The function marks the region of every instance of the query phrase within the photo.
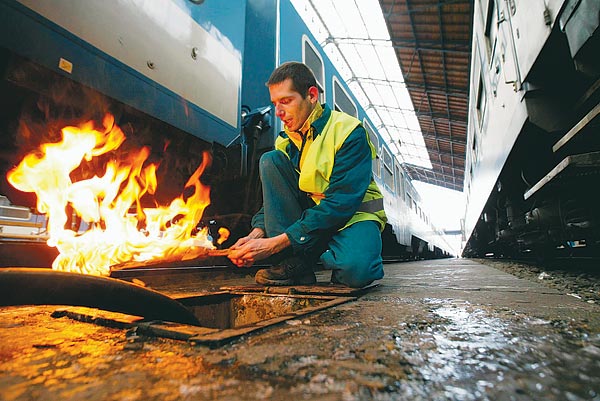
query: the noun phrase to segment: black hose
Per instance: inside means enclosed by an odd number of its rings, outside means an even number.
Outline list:
[[[74,273],[62,272],[41,268],[1,268],[0,273],[0,306],[31,305],[64,305],[83,306],[144,317],[149,320],[160,320],[200,326],[200,323],[191,311],[177,301],[159,292],[130,283],[116,279]]]

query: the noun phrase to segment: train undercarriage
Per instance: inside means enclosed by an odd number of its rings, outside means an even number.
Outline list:
[[[523,100],[527,109],[527,121],[522,128],[463,253],[467,257],[492,257],[549,259],[562,256],[571,256],[600,257],[600,214],[598,188],[600,184],[600,81],[600,30],[598,26],[598,4],[595,13],[582,14],[583,10],[570,10],[568,4],[523,84]],[[581,29],[573,30],[573,26],[596,26],[590,30]]]

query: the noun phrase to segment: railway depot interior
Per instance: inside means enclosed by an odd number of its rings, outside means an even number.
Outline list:
[[[600,146],[597,134],[600,118],[600,3],[595,0],[387,0],[364,1],[266,0],[175,0],[99,2],[0,0],[0,400],[58,399],[63,400],[296,399],[357,400],[600,400],[600,294],[598,197]],[[315,286],[267,287],[254,284],[253,275],[261,265],[239,270],[224,256],[236,239],[248,232],[250,221],[261,203],[258,161],[282,126],[273,113],[265,83],[274,67],[287,60],[304,61],[316,74],[323,103],[361,119],[376,150],[372,173],[383,193],[388,223],[382,235],[385,278],[359,290],[330,284],[330,272],[318,269]],[[95,223],[87,203],[74,198],[82,189],[87,196],[112,173],[116,179],[94,201],[97,207],[114,192],[115,204],[129,202],[119,222],[138,235],[119,242],[111,218]],[[82,145],[90,132],[107,141],[90,147],[69,171],[72,153],[59,156],[57,165],[15,174],[15,168],[26,156],[38,160],[71,134]],[[423,184],[460,194],[465,204],[457,227],[444,227],[435,219],[429,192],[422,192]],[[166,207],[176,208],[153,242],[152,219]],[[187,238],[166,242],[190,215],[202,217],[189,222]],[[52,236],[49,214],[58,209],[60,237]],[[133,186],[141,195],[134,200],[121,195]],[[116,180],[130,170],[140,174],[128,182]],[[123,142],[106,154],[110,137]],[[386,69],[385,58],[392,58],[396,69]],[[378,20],[366,12],[376,6]]]

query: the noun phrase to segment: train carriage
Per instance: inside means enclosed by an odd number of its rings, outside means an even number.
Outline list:
[[[470,89],[470,107],[465,186],[467,205],[465,227],[467,242],[463,252],[464,256],[527,257],[545,259],[561,256],[597,256],[600,237],[598,208],[594,189],[600,183],[598,174],[600,145],[597,134],[600,94],[598,80],[600,76],[600,2],[593,0],[507,1],[477,0],[474,9],[473,46]]]
[[[357,117],[367,128],[373,143],[377,145],[378,157],[374,162],[374,176],[385,192],[385,207],[390,219],[388,248],[394,257],[413,258],[449,255],[450,250],[439,231],[435,230],[421,206],[419,196],[340,74],[289,0],[240,0],[217,2],[192,0],[118,1],[108,4],[97,1],[56,0],[48,3],[28,0],[0,0],[0,65],[2,69],[2,178],[0,192],[4,197],[1,216],[3,249],[43,242],[46,237],[41,223],[24,235],[11,234],[16,226],[29,226],[32,219],[39,219],[32,196],[16,190],[5,180],[6,173],[23,155],[43,142],[56,140],[60,128],[88,120],[99,121],[109,112],[128,137],[120,153],[127,154],[133,147],[148,146],[151,150],[149,161],[157,162],[160,191],[148,202],[161,203],[177,195],[208,151],[213,162],[201,179],[211,187],[211,202],[198,225],[210,227],[227,226],[233,232],[225,247],[247,231],[251,216],[260,207],[261,197],[256,162],[264,151],[271,149],[282,124],[272,114],[268,92],[264,84],[275,67],[288,60],[304,61],[313,69],[321,87],[323,102]],[[89,178],[96,166],[92,165],[76,174]],[[17,258],[10,263],[36,265],[30,258]],[[9,208],[21,208],[22,216],[8,216]],[[76,231],[81,225],[75,215],[73,225]]]

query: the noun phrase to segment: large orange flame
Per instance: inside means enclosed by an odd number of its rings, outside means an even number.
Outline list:
[[[196,233],[195,229],[206,207],[210,204],[209,188],[200,183],[200,177],[210,161],[208,153],[204,155],[202,163],[188,181],[185,188],[193,188],[193,194],[185,199],[183,195],[173,200],[169,205],[152,208],[143,208],[140,200],[145,193],[152,194],[157,190],[156,164],[143,165],[151,152],[145,147],[123,161],[112,160],[108,162],[103,175],[79,181],[73,183],[70,175],[82,162],[115,150],[124,142],[125,136],[110,114],[103,121],[104,130],[96,130],[92,121],[77,127],[64,127],[61,142],[44,144],[37,152],[28,154],[17,167],[8,172],[7,179],[16,188],[25,192],[34,192],[37,196],[37,210],[47,215],[48,245],[57,248],[60,253],[53,263],[53,269],[99,275],[110,275],[111,266],[132,261],[142,262],[156,259],[181,260],[196,258],[215,246],[208,239],[206,230]],[[67,211],[70,207],[87,225],[87,230],[83,232],[65,228],[68,218]],[[136,214],[129,212],[135,208]]]

